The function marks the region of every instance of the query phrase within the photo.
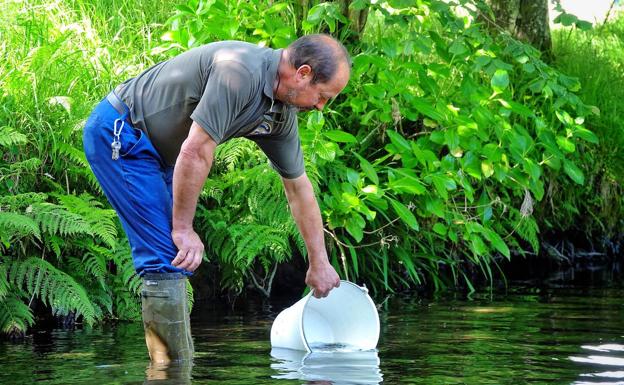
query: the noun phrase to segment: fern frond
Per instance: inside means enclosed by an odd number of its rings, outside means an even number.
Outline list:
[[[15,295],[11,295],[4,298],[0,299],[0,329],[3,333],[12,335],[13,334],[23,334],[26,330],[26,329],[34,324],[34,316],[31,309]]]
[[[70,144],[66,143],[57,143],[57,147],[59,151],[59,153],[64,155],[68,157],[71,161],[80,166],[85,168],[89,167],[84,151],[80,150],[76,148]]]
[[[142,282],[141,278],[136,273],[131,256],[131,252],[127,240],[123,240],[115,246],[111,254],[111,258],[117,268],[111,285],[113,294],[113,305],[114,313],[119,319],[132,320],[140,320],[141,316],[141,306],[139,293],[140,293]]]
[[[54,315],[66,315],[75,310],[77,316],[82,315],[88,324],[93,324],[101,313],[100,309],[96,308],[83,287],[75,281],[73,277],[55,267],[45,260],[39,258],[31,257],[27,259],[12,261],[9,265],[9,281],[17,287],[25,290],[28,295],[33,295],[41,299],[44,304],[51,306]]]
[[[10,284],[9,284],[6,266],[4,263],[0,263],[0,302],[8,293],[10,288]],[[4,256],[1,258],[9,258]]]
[[[515,225],[516,229],[516,232],[521,238],[529,243],[535,253],[539,252],[540,243],[538,238],[539,228],[534,218],[530,216],[526,217],[522,216],[518,210],[516,215],[517,221]],[[512,211],[516,211],[514,208]]]
[[[131,255],[131,252],[127,240],[114,249],[112,256],[113,261],[117,267],[117,274],[121,279],[122,283],[130,293],[137,295],[140,293],[142,282],[141,278],[137,275]]]
[[[8,208],[8,211],[21,209],[29,206],[34,203],[41,202],[45,201],[48,196],[44,193],[28,192],[26,193],[0,196],[0,208]]]
[[[0,211],[0,228],[2,228],[2,235],[0,239],[5,240],[15,237],[24,237],[32,235],[39,239],[41,238],[41,235],[39,227],[36,221],[27,216],[13,212],[6,212]]]
[[[8,126],[0,127],[0,147],[9,147],[15,145],[27,143],[27,136]]]
[[[62,237],[55,235],[47,235],[45,241],[45,245],[54,252],[54,255],[58,258],[60,258],[62,254],[62,248],[67,245],[67,240],[63,237]]]
[[[80,215],[70,212],[64,207],[49,203],[48,202],[37,203],[32,206],[32,214],[33,218],[39,225],[44,232],[54,235],[58,234],[63,236],[81,234],[94,235],[91,227]]]
[[[53,194],[65,208],[71,212],[79,215],[89,224],[92,234],[98,237],[105,242],[107,246],[112,247],[116,244],[117,240],[116,214],[114,210],[102,208],[102,204],[89,194],[84,193],[78,196],[73,195]]]
[[[193,310],[192,309],[194,304],[194,293],[193,288],[189,280],[186,281],[187,300],[189,308],[189,312]]]
[[[116,290],[113,302],[113,306],[114,312],[118,319],[137,321],[141,319],[141,306],[140,297],[125,290],[123,286],[120,286],[118,290]]]
[[[219,200],[219,207],[208,210],[198,210],[197,218],[208,248],[221,264],[223,277],[222,282],[224,286],[235,291],[241,290],[250,271],[258,262],[267,272],[278,263],[291,257],[293,244],[303,250],[304,245],[290,212],[279,175],[268,165],[262,154],[258,152],[261,157],[256,159],[256,153],[244,153],[240,147],[222,148],[228,151],[221,156],[231,155],[233,159],[225,158],[238,166],[225,174],[219,176],[204,186],[202,198],[210,197]],[[219,191],[217,198],[213,191]]]
[[[215,155],[215,165],[218,169],[223,168],[228,171],[239,169],[241,164],[250,162],[257,163],[259,159],[261,159],[262,154],[254,142],[241,138],[237,138],[232,140],[228,141],[217,147]]]
[[[90,251],[85,254],[82,259],[81,262],[86,273],[90,274],[94,278],[99,282],[102,287],[106,287],[105,281],[107,274],[106,266],[106,262],[107,250],[101,247],[94,245],[90,247]]]
[[[9,167],[10,170],[16,172],[32,172],[36,170],[40,167],[42,162],[39,158],[33,157],[23,161],[13,162]]]

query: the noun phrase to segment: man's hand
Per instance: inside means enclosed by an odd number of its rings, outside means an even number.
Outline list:
[[[312,288],[314,297],[319,298],[323,298],[329,295],[330,290],[340,285],[340,279],[334,268],[329,262],[326,261],[321,263],[311,263],[306,275],[306,279],[305,280],[306,284]]]
[[[179,251],[175,258],[173,259],[172,264],[174,266],[187,271],[192,272],[199,266],[202,260],[204,251],[204,246],[196,232],[192,229],[184,231],[172,231],[172,238]]]

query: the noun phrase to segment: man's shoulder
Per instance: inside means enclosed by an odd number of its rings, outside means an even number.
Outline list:
[[[211,56],[211,60],[213,64],[223,62],[238,63],[251,73],[255,73],[264,69],[264,62],[263,58],[271,53],[274,49],[259,46],[251,43],[240,41],[222,41],[213,43],[199,47],[207,54]]]

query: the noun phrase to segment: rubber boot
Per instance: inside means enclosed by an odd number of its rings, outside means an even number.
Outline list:
[[[142,301],[142,314],[147,348],[152,362],[158,364],[167,364],[171,362],[191,361],[194,350],[191,334],[189,311],[186,286],[188,280],[184,275],[177,273],[166,273],[160,274],[146,273],[143,278]]]

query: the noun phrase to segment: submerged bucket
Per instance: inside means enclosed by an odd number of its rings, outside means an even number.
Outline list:
[[[341,281],[340,286],[331,290],[327,297],[318,299],[309,294],[290,307],[282,311],[274,321],[271,330],[271,345],[275,348],[285,348],[310,352],[320,349],[325,349],[329,346],[344,347],[354,350],[366,350],[375,349],[379,336],[380,326],[377,310],[366,288],[347,281]]]

